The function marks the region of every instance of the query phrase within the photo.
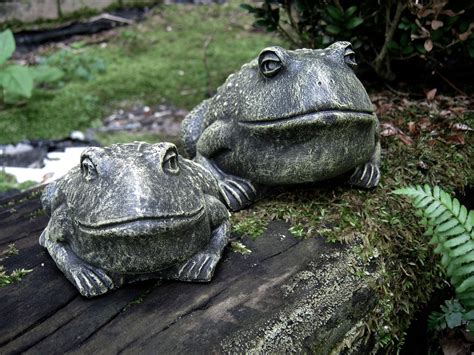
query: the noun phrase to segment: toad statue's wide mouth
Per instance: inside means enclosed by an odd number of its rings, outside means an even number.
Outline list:
[[[199,220],[203,215],[205,211],[204,206],[200,207],[190,212],[176,214],[158,215],[142,215],[131,217],[130,216],[94,223],[87,223],[76,220],[78,228],[83,232],[93,235],[110,235],[125,234],[136,235],[153,233],[179,229],[188,227]]]
[[[278,128],[309,125],[310,126],[315,126],[328,127],[332,125],[349,121],[366,122],[373,122],[377,120],[376,116],[373,111],[368,110],[364,111],[345,109],[329,109],[325,110],[313,111],[312,112],[287,116],[279,118],[273,118],[254,120],[245,120],[239,121],[239,125],[253,129]]]

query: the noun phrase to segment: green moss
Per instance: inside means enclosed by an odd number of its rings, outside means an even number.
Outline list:
[[[105,48],[93,45],[81,49],[83,54],[103,58],[108,70],[91,81],[72,81],[59,88],[47,90],[36,90],[30,101],[22,106],[9,106],[0,111],[0,143],[15,142],[25,138],[38,139],[67,136],[71,130],[84,129],[95,124],[122,101],[140,101],[148,104],[167,102],[175,106],[190,109],[204,99],[209,90],[214,90],[225,80],[226,76],[257,55],[260,49],[268,45],[282,43],[267,34],[247,31],[248,23],[252,21],[238,6],[238,2],[233,1],[229,4],[209,6],[168,6],[158,9],[145,23],[117,30],[121,32],[126,31],[137,37],[141,44],[134,40],[134,46],[141,46],[145,49],[137,51],[124,44],[124,37],[120,35],[110,41]],[[209,65],[208,72],[204,64],[205,54]],[[206,52],[203,46],[210,40]]]
[[[33,181],[27,181],[20,183],[17,182],[15,177],[2,171],[0,171],[0,193],[5,192],[9,190],[16,189],[21,190],[19,191],[25,190],[34,186],[38,184],[37,183]]]
[[[5,271],[3,266],[0,265],[0,288],[3,287],[7,286],[16,282],[19,282],[24,276],[33,271],[33,269],[17,269],[12,272],[9,274]]]

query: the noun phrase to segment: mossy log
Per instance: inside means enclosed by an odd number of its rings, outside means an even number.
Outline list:
[[[299,240],[291,237],[286,224],[282,222],[272,222],[264,235],[254,241],[245,237],[241,240],[252,253],[243,255],[228,248],[211,283],[191,283],[164,281],[135,283],[104,296],[93,299],[84,299],[61,273],[47,253],[38,243],[38,238],[49,218],[42,212],[38,189],[0,201],[0,252],[6,251],[10,243],[14,243],[19,252],[2,260],[7,273],[19,268],[34,269],[19,281],[0,289],[0,353],[63,353],[67,351],[82,353],[136,353],[243,352],[255,351],[262,352],[306,351],[319,353],[340,352],[348,344],[351,352],[362,347],[366,350],[374,344],[366,344],[361,334],[364,322],[376,305],[376,298],[368,283],[374,276],[361,278],[353,273],[357,259],[350,245],[331,244],[318,237]]]

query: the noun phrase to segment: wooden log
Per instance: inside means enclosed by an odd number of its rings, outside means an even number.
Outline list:
[[[46,251],[38,245],[38,237],[48,220],[41,209],[38,189],[0,202],[0,252],[5,250],[13,242],[20,252],[2,261],[7,271],[22,268],[34,269],[20,281],[0,289],[0,354],[11,354],[19,352],[49,354],[69,352],[84,353],[156,353],[235,352],[261,351],[265,352],[306,351],[325,353],[341,348],[344,343],[364,345],[358,337],[364,321],[376,304],[376,299],[365,279],[354,276],[353,267],[357,261],[350,246],[326,243],[320,236],[299,240],[291,236],[285,223],[277,221],[270,224],[265,234],[256,240],[244,237],[242,241],[252,252],[245,256],[228,248],[210,283],[189,283],[169,281],[150,281],[133,284],[106,295],[93,299],[83,299],[56,267]]]

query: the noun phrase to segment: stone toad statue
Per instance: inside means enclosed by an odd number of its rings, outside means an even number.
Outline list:
[[[42,196],[43,206],[51,217],[48,225],[40,237],[40,244],[45,247],[59,268],[76,287],[83,296],[90,297],[103,294],[128,282],[153,278],[172,279],[186,281],[210,281],[217,263],[228,240],[229,232],[228,212],[224,204],[220,202],[217,182],[210,173],[195,163],[179,156],[175,146],[169,143],[149,144],[141,142],[119,144],[104,148],[89,148],[83,152],[79,166],[73,169],[61,179],[48,185]]]
[[[182,137],[186,151],[197,162],[211,171],[218,181],[221,193],[230,209],[237,210],[253,202],[256,197],[258,185],[285,185],[320,181],[349,173],[349,184],[370,189],[378,184],[380,173],[379,167],[380,161],[379,123],[372,104],[365,89],[352,70],[356,65],[350,42],[337,42],[325,49],[319,50],[302,49],[291,51],[276,47],[270,47],[263,50],[256,59],[242,66],[241,70],[229,76],[225,83],[219,87],[215,96],[201,103],[185,118],[182,128]]]

